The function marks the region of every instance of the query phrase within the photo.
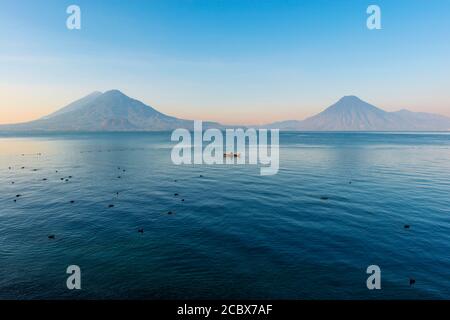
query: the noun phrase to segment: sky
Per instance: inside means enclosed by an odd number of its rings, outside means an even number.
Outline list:
[[[404,109],[450,115],[450,1],[438,0],[341,0],[290,1],[286,0],[153,0],[146,1],[45,0],[0,0],[0,124],[33,120],[50,113],[91,92],[118,89],[166,114],[182,118],[210,120],[228,124],[259,124],[288,119],[301,119],[318,113],[345,95],[353,95],[388,111]],[[74,3],[81,8],[81,30],[69,30],[66,26],[66,8]],[[381,10],[381,30],[369,30],[366,26],[367,6],[377,4]]]

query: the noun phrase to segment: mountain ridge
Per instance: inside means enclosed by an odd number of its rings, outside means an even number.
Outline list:
[[[167,115],[140,101],[132,98],[115,89],[104,92],[95,91],[46,116],[30,122],[6,125],[0,125],[0,131],[141,131],[166,131],[180,128],[193,129],[193,120],[182,119]],[[353,95],[343,97],[321,112],[303,120],[288,120],[271,123],[259,128],[275,128],[284,131],[450,131],[450,118],[435,114],[420,112],[414,112],[404,109],[393,112],[387,112]],[[224,129],[228,127],[233,127],[214,122],[205,121],[203,127]],[[237,126],[241,127],[252,127],[250,126]]]
[[[28,122],[8,125],[0,125],[0,130],[21,131],[122,131],[161,131],[172,130],[178,128],[193,128],[193,120],[189,120],[181,119],[163,114],[152,107],[128,96],[118,90],[114,89],[102,93],[98,92],[94,92],[80,99],[75,101],[51,114],[36,120]],[[220,127],[220,124],[212,122],[205,122],[205,127]]]
[[[450,131],[450,118],[432,113],[414,112],[404,109],[399,111],[389,112],[385,111],[354,96],[344,96],[335,103],[319,113],[303,120],[290,120],[277,122],[265,125],[266,127],[273,128],[278,128],[281,130],[304,131]]]
[[[41,118],[42,119],[46,119],[50,118],[69,112],[77,110],[81,108],[92,101],[103,93],[99,91],[95,91],[90,94],[79,99],[62,108],[61,108],[54,112],[48,115]]]

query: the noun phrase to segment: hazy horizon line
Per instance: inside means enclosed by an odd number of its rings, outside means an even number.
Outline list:
[[[342,99],[346,97],[354,97],[379,109],[385,112],[393,113],[405,110],[412,112],[432,114],[444,117],[450,118],[450,115],[433,112],[421,111],[413,111],[407,108],[400,108],[394,111],[389,111],[382,108],[361,98],[355,94],[347,94],[336,99],[331,103],[323,108],[318,112],[313,112],[301,118],[286,118],[274,119],[271,121],[260,121],[256,122],[241,120],[243,121],[221,120],[205,117],[186,117],[182,115],[176,115],[169,113],[167,113],[160,108],[156,107],[152,104],[149,104],[140,99],[135,98],[125,93],[119,89],[110,89],[108,90],[94,90],[87,94],[86,94],[79,98],[71,101],[62,106],[52,110],[51,111],[36,117],[30,118],[27,120],[22,120],[15,122],[0,122],[0,125],[11,125],[22,124],[35,121],[45,117],[85,97],[98,93],[103,94],[108,92],[117,91],[130,98],[141,102],[147,106],[152,108],[164,114],[178,119],[189,120],[199,120],[203,121],[216,122],[222,125],[231,126],[236,125],[247,126],[251,125],[256,126],[266,125],[274,123],[289,121],[303,121],[322,112]]]

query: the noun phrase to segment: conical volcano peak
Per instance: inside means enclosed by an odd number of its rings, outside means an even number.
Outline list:
[[[171,130],[182,127],[187,128],[193,127],[192,121],[180,119],[166,115],[160,112],[138,100],[129,97],[119,90],[115,89],[103,93],[99,92],[95,92],[74,102],[54,113],[46,117],[27,123],[12,125],[12,129],[21,130],[52,131],[160,131]]]
[[[347,96],[343,96],[339,101],[340,102],[365,102],[362,100],[358,97],[354,95],[345,95]]]
[[[111,90],[106,91],[102,94],[105,96],[113,96],[117,97],[121,96],[128,97],[128,96],[119,90],[115,89],[113,89]]]
[[[336,111],[338,110],[343,112],[352,111],[358,111],[358,110],[362,111],[366,110],[366,111],[370,110],[378,112],[378,111],[382,111],[382,110],[362,100],[358,97],[353,95],[347,95],[349,96],[345,96],[340,99],[326,110],[332,110]]]

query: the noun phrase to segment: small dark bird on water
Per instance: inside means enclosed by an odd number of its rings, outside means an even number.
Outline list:
[[[55,235],[50,235],[49,234],[48,239],[55,239]]]
[[[17,202],[17,200],[15,199],[12,201]]]
[[[114,206],[115,205],[111,204],[107,207],[109,208],[113,208]]]
[[[22,196],[19,194],[16,195],[17,198]]]
[[[21,169],[25,169],[25,167],[21,167]]]
[[[329,198],[325,196],[323,196],[319,199],[324,200],[328,200]]]
[[[171,215],[173,213],[170,211],[166,213],[169,215]]]
[[[183,199],[180,201],[184,202],[186,200]]]
[[[204,176],[202,175],[198,176],[201,178]]]
[[[144,229],[143,228],[139,228],[138,231],[138,232],[142,234],[143,232],[144,234]]]
[[[47,181],[47,178],[44,178],[41,180],[46,181]]]
[[[66,182],[70,181],[68,180],[70,179],[65,179]]]
[[[60,178],[61,181],[65,180],[63,179],[65,178]]]
[[[71,200],[70,203],[72,204],[76,201],[73,200]]]
[[[178,196],[180,194],[176,193],[175,192],[174,196]]]
[[[119,179],[122,177],[120,176],[116,177]]]
[[[71,177],[73,176],[68,176],[69,179],[73,178]]]
[[[416,280],[411,278],[410,277],[409,282],[410,286],[414,285],[416,282]]]
[[[13,182],[12,180],[11,184],[15,184],[14,180]]]
[[[7,169],[11,170],[13,168],[10,167]]]
[[[54,171],[57,173],[58,173],[58,170]]]
[[[410,225],[404,225],[405,230],[406,229],[410,229]]]

